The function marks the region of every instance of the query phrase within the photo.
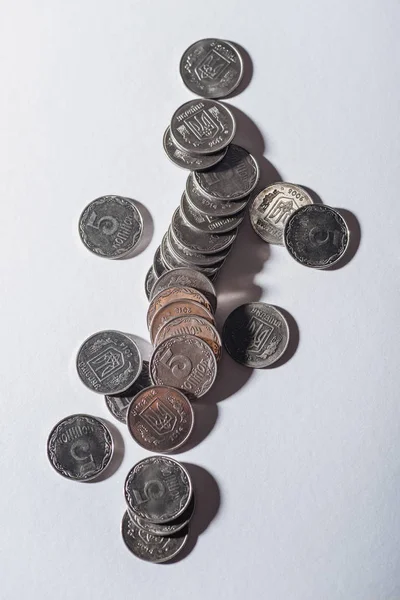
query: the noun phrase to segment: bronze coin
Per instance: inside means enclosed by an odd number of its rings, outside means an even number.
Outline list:
[[[176,300],[160,308],[153,317],[150,326],[150,337],[153,344],[158,332],[164,324],[175,317],[189,315],[195,315],[204,317],[205,319],[214,324],[214,317],[206,308],[197,302],[190,300]]]
[[[171,287],[162,291],[151,300],[147,314],[147,325],[149,329],[152,320],[156,312],[165,305],[177,300],[192,300],[197,302],[206,308],[210,312],[212,313],[212,308],[210,303],[204,295],[193,287]]]
[[[168,453],[182,446],[187,440],[192,432],[194,421],[194,414],[191,404],[182,392],[174,388],[166,386],[151,386],[139,392],[134,398],[129,407],[127,415],[127,423],[128,429],[134,440],[145,449],[155,452]]]
[[[214,325],[213,325],[203,317],[192,315],[186,315],[188,316],[177,317],[172,319],[163,325],[156,336],[155,343],[156,346],[166,339],[179,335],[193,335],[200,338],[210,346],[214,353],[217,360],[220,359],[222,347],[220,336]]]

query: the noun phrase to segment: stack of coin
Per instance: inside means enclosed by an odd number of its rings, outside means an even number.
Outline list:
[[[137,557],[150,562],[159,563],[170,560],[180,552],[186,543],[188,535],[188,525],[194,513],[195,502],[192,483],[189,473],[179,462],[168,457],[157,455],[140,460],[129,472],[125,481],[124,491],[127,508],[122,520],[121,530],[123,539],[128,549]]]

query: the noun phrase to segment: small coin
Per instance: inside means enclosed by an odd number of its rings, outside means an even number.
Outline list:
[[[177,300],[192,300],[202,305],[212,314],[212,306],[205,296],[200,292],[194,288],[189,287],[175,286],[162,291],[151,300],[147,314],[147,325],[149,329],[152,320],[156,312],[165,305]]]
[[[271,365],[281,357],[287,348],[289,337],[289,328],[286,320],[280,311],[273,306],[260,302],[252,302],[238,307],[230,313],[225,322],[223,328],[222,337],[224,346],[233,359],[242,365],[253,368],[263,368]],[[152,378],[152,367],[150,362],[150,370]]]
[[[175,234],[174,234],[172,226],[169,227],[167,238],[167,243],[172,254],[174,255],[180,260],[184,262],[188,265],[194,265],[197,267],[210,267],[213,269],[217,264],[222,262],[227,256],[231,248],[230,246],[222,251],[210,254],[205,254],[196,250],[190,249],[183,245]]]
[[[203,255],[199,253],[184,249],[182,245],[173,240],[170,234],[170,229],[163,238],[162,245],[162,254],[165,255],[167,266],[174,269],[185,267],[192,267],[200,271],[210,278],[216,273],[221,263],[219,260],[217,264],[215,262],[215,257],[220,258],[219,255]],[[209,266],[195,264],[193,261],[195,256],[196,261],[205,262],[207,258],[210,258],[209,262]],[[178,246],[181,251],[178,253]]]
[[[157,280],[151,292],[151,298],[169,287],[184,286],[195,288],[204,294],[210,302],[215,313],[217,304],[217,300],[215,288],[211,282],[206,276],[196,269],[181,267],[165,273]]]
[[[82,382],[91,390],[98,393],[110,395],[118,395],[129,389],[133,385],[142,369],[142,358],[136,343],[127,335],[117,331],[108,330],[95,333],[84,341],[78,352],[76,363],[78,374]]]
[[[119,196],[109,195],[95,199],[85,208],[79,219],[79,234],[84,245],[93,253],[106,258],[114,259],[123,257],[132,252],[139,242],[143,232],[143,223],[141,214],[132,200]]]
[[[244,213],[242,212],[233,216],[223,217],[214,217],[202,214],[191,206],[184,192],[181,199],[180,210],[183,218],[189,225],[191,227],[197,230],[208,233],[225,233],[237,228],[241,223],[244,217]]]
[[[79,481],[88,481],[100,475],[106,468],[111,460],[114,446],[112,437],[107,427],[98,419],[92,416],[83,414],[75,414],[62,419],[53,429],[48,437],[47,452],[50,463],[58,473],[69,479]]]
[[[179,207],[173,215],[171,225],[171,233],[176,240],[188,249],[194,251],[204,254],[212,254],[221,252],[229,248],[235,239],[237,234],[237,230],[222,234],[213,234],[201,232],[190,227],[182,217]]]
[[[204,155],[220,151],[228,146],[234,137],[236,127],[234,118],[231,112],[225,106],[218,102],[211,100],[197,98],[185,103],[176,110],[171,120],[170,130],[173,141],[181,150],[194,154]]]
[[[192,485],[190,477],[186,470],[180,463],[173,459],[165,456],[155,455],[141,460],[130,470],[125,481],[124,489],[126,502],[131,512],[142,518],[149,520],[155,523],[166,523],[174,520],[186,510],[192,497]]]
[[[216,39],[203,39],[194,43],[184,52],[180,62],[180,74],[186,87],[198,96],[209,98],[224,98],[233,92],[238,86],[243,76],[243,62],[237,48],[232,44],[224,40]]]
[[[294,259],[305,266],[322,269],[331,266],[341,259],[347,248],[349,240],[349,231],[346,223],[341,215],[329,206],[313,204],[299,208],[287,221],[284,232],[284,240],[287,250]]]
[[[251,203],[249,210],[251,224],[255,232],[265,241],[269,243],[283,245],[283,234],[285,225],[290,215],[300,207],[306,205],[312,204],[313,200],[307,192],[300,187],[289,183],[279,182],[269,186],[257,194]]]
[[[146,276],[145,281],[145,291],[148,301],[150,298],[151,292],[154,285],[157,279],[153,267],[150,267]]]
[[[221,353],[221,339],[214,325],[204,318],[199,316],[190,315],[188,316],[176,317],[165,323],[161,328],[156,336],[155,342],[155,346],[158,346],[164,340],[177,335],[193,335],[200,338],[210,346],[214,353],[217,361],[220,359]]]
[[[166,232],[163,237],[160,247],[162,261],[166,265],[168,269],[173,269],[177,267],[182,265],[183,261],[181,260],[173,253],[168,240],[169,236],[168,232]],[[186,262],[183,263],[186,264]]]
[[[127,426],[132,437],[142,447],[149,451],[168,453],[182,446],[188,439],[192,431],[194,423],[194,414],[190,403],[183,393],[173,388],[165,386],[151,386],[139,392],[129,406],[127,414]]]
[[[187,315],[194,315],[201,316],[210,322],[214,324],[214,318],[211,312],[207,310],[204,306],[195,301],[184,299],[176,300],[159,308],[152,318],[149,329],[152,343],[154,343],[157,334],[162,326],[170,320],[178,316]]]
[[[227,148],[225,148],[217,153],[205,155],[195,155],[185,152],[176,146],[171,136],[170,127],[168,127],[164,133],[163,144],[164,149],[168,157],[173,163],[182,168],[189,169],[193,171],[198,170],[203,170],[211,167],[217,164],[225,156]]]
[[[189,393],[191,398],[198,398],[204,395],[211,387],[215,381],[217,370],[217,364],[215,356],[210,346],[201,339],[191,335],[184,335],[169,338],[160,343],[156,348],[150,360],[150,371],[152,379],[155,385],[166,385],[178,388],[185,393]]]
[[[199,212],[199,213],[213,217],[226,217],[235,215],[243,210],[246,206],[250,197],[251,196],[247,196],[243,199],[232,202],[225,200],[217,200],[209,198],[203,194],[194,181],[193,172],[187,177],[186,188],[186,194],[187,200],[191,207]]]
[[[149,370],[149,362],[143,360],[141,372],[131,388],[124,395],[116,396],[112,396],[106,395],[105,397],[106,405],[114,417],[121,422],[125,424],[127,411],[130,404],[135,395],[141,390],[152,385]]]
[[[140,528],[153,535],[166,536],[174,535],[188,525],[193,515],[195,506],[195,497],[192,493],[192,497],[186,510],[176,519],[167,523],[161,524],[156,524],[137,516],[127,508],[129,516]]]
[[[241,199],[250,194],[257,184],[259,177],[259,168],[257,163],[253,156],[246,150],[240,146],[231,144],[224,158],[220,163],[207,171],[194,173],[193,175],[195,183],[203,194],[210,198],[222,201],[224,200],[233,201]]]
[[[153,261],[153,269],[156,276],[158,278],[167,270],[166,265],[163,263],[161,253],[160,247],[158,247],[155,253]]]
[[[170,536],[165,536],[153,535],[140,528],[135,521],[131,519],[127,510],[122,519],[121,529],[123,541],[130,552],[140,559],[153,563],[162,563],[170,560],[176,556],[182,549],[187,541],[188,531],[186,527],[178,533]]]

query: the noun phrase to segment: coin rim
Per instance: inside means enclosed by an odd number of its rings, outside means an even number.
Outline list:
[[[245,215],[243,213],[239,220],[240,211],[236,214],[224,217],[225,216],[212,216],[208,215],[211,219],[215,219],[215,221],[224,221],[224,222],[236,219],[239,219],[237,223],[232,225],[228,225],[228,229],[224,229],[216,231],[209,231],[201,228],[196,224],[191,221],[184,207],[185,201],[194,212],[200,212],[195,208],[193,208],[188,199],[186,191],[182,194],[179,208],[183,218],[188,225],[192,228],[200,232],[204,233],[208,233],[221,234],[228,233],[233,230],[238,228],[242,223]]]
[[[168,339],[170,338],[165,338],[159,342],[159,336],[161,332],[167,325],[172,323],[175,320],[184,318],[193,317],[205,320],[208,325],[215,331],[216,337],[219,344],[219,348],[220,348],[218,356],[216,355],[217,362],[220,360],[222,352],[222,341],[221,336],[218,331],[216,325],[206,320],[205,318],[198,315],[180,315],[182,316],[177,316],[163,324],[157,333],[154,344],[156,348],[164,339]],[[201,339],[212,349],[211,345],[205,340],[196,334],[195,337],[199,337]],[[168,337],[174,337],[173,335]]]
[[[150,338],[153,346],[157,335],[153,335],[153,327],[154,321],[159,312],[163,309],[169,306],[174,303],[181,302],[180,300],[174,300],[170,302],[159,308],[154,314],[151,320],[149,328]],[[201,306],[204,310],[211,318],[211,323],[215,325],[215,317],[211,311],[210,311],[198,302],[194,300],[187,300],[183,299],[182,301],[186,304],[190,305],[195,304]]]
[[[163,148],[165,153],[171,162],[180,168],[185,170],[196,171],[206,170],[214,166],[223,159],[227,152],[228,146],[227,146],[218,152],[214,153],[210,153],[206,155],[195,155],[183,150],[177,146],[176,147],[175,141],[171,133],[170,134],[172,144],[181,152],[196,160],[201,160],[203,156],[210,157],[214,155],[219,157],[215,162],[211,163],[206,166],[196,167],[192,165],[185,166],[184,164],[176,159],[171,155],[167,149],[167,145],[166,141],[168,133],[170,130],[170,124],[166,129],[163,135]],[[221,156],[218,156],[219,152],[221,153]]]
[[[189,289],[192,293],[192,290],[198,294],[204,302],[204,307],[213,315],[213,310],[211,304],[204,294],[200,291],[190,286],[172,286],[166,289],[172,290]],[[167,290],[163,290],[156,295],[154,297],[150,302],[146,317],[147,326],[149,327],[151,323],[151,319],[148,319],[149,315],[150,309],[160,295]],[[188,299],[201,304],[203,303],[192,298],[188,298]],[[169,303],[175,301],[173,300],[169,301],[164,306]],[[156,309],[153,316],[157,311]]]
[[[204,291],[214,300],[213,304],[210,300],[210,303],[215,305],[214,313],[217,307],[217,296],[216,292],[215,287],[210,279],[203,273],[199,270],[191,267],[178,267],[173,269],[172,269],[161,276],[155,283],[152,289],[152,293],[155,288],[157,283],[161,280],[162,277],[172,274],[177,271],[187,270],[192,271],[199,275],[206,280],[206,286],[209,286],[209,290],[198,290],[205,295]],[[167,286],[166,290],[169,287],[173,287],[177,284],[175,282],[173,286]],[[199,289],[197,287],[193,286],[195,289]],[[155,297],[151,295],[150,298]]]

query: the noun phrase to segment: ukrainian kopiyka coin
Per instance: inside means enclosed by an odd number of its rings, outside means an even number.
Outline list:
[[[233,92],[238,86],[243,76],[243,62],[237,48],[232,44],[226,41],[218,39],[203,39],[192,44],[184,53],[180,62],[180,74],[185,85],[196,95],[207,98],[224,98]]]
[[[186,198],[191,207],[203,215],[214,217],[226,217],[234,215],[244,210],[248,202],[250,196],[246,196],[244,199],[232,202],[225,200],[216,200],[205,196],[194,182],[193,173],[192,173],[187,177],[186,188]]]
[[[157,334],[163,325],[175,317],[185,315],[194,315],[201,316],[210,322],[214,324],[214,317],[210,311],[209,311],[202,305],[197,302],[185,299],[176,300],[159,308],[152,318],[149,329],[152,343],[154,343]]]
[[[129,389],[135,382],[142,369],[142,358],[136,343],[128,336],[120,332],[110,330],[96,333],[88,338],[79,349],[76,362],[78,374],[82,382],[90,389],[95,392],[109,395],[120,394]]]
[[[173,535],[188,525],[193,515],[195,507],[195,496],[193,495],[186,510],[176,519],[167,523],[161,524],[156,524],[137,516],[127,508],[129,516],[140,528],[153,535],[162,536],[168,536]]]
[[[259,177],[259,170],[257,162],[249,152],[240,146],[231,143],[225,156],[220,163],[207,171],[193,173],[195,183],[203,194],[213,199],[223,201],[223,200],[234,201],[239,200],[250,194],[257,184]]]
[[[156,348],[150,360],[150,371],[152,379],[155,385],[166,385],[180,389],[185,393],[190,393],[191,398],[198,398],[204,395],[211,387],[215,381],[217,370],[217,363],[214,353],[208,344],[201,339],[191,335],[184,335],[169,338],[160,343]]]
[[[286,350],[289,339],[289,328],[286,320],[280,311],[273,306],[260,302],[254,302],[239,306],[228,316],[223,327],[222,337],[225,348],[234,360],[243,365],[252,368],[262,368],[270,366],[280,358]],[[152,366],[150,365],[151,377],[152,375]]]
[[[191,300],[197,302],[206,308],[211,314],[212,310],[211,304],[203,294],[194,288],[188,287],[177,286],[175,287],[170,287],[156,295],[151,301],[147,313],[147,326],[149,327],[156,312],[165,305],[177,300]]]
[[[130,470],[125,481],[124,491],[127,504],[130,510],[139,517],[149,520],[155,523],[164,523],[174,520],[186,510],[192,497],[192,485],[190,477],[185,468],[178,462],[169,457],[156,455],[141,460]]]
[[[225,233],[237,228],[241,223],[244,217],[244,213],[237,213],[236,215],[225,217],[214,217],[202,214],[192,207],[188,201],[186,194],[184,193],[181,199],[180,209],[183,219],[193,228],[200,231],[208,233]]]
[[[166,270],[166,265],[163,263],[161,255],[160,247],[158,247],[155,253],[153,260],[153,269],[156,276],[158,279]]]
[[[175,240],[190,250],[206,254],[212,254],[220,252],[229,248],[235,239],[237,234],[236,230],[222,234],[213,234],[201,232],[190,227],[183,218],[179,208],[173,214],[171,225],[171,233]]]
[[[306,266],[323,269],[335,264],[343,255],[347,248],[349,240],[349,231],[346,223],[341,215],[329,206],[313,204],[299,208],[288,220],[284,232],[284,242],[289,253],[296,261]]]
[[[283,245],[283,235],[285,224],[292,213],[302,206],[313,204],[313,201],[310,195],[300,187],[289,183],[279,182],[267,187],[256,195],[250,205],[249,210],[251,224],[255,232],[265,241],[269,243]]]
[[[223,105],[218,102],[211,100],[198,98],[185,103],[177,109],[172,118],[170,128],[172,138],[174,142],[180,149],[189,153],[203,155],[218,152],[227,147],[233,139],[235,133],[236,127],[234,118],[231,112]]]
[[[164,134],[163,141],[163,147],[168,157],[173,163],[182,168],[189,169],[193,171],[198,170],[203,170],[211,167],[217,164],[226,154],[226,148],[213,154],[203,155],[196,155],[185,152],[176,146],[171,136],[170,127],[168,127]]]
[[[183,445],[187,440],[192,432],[194,421],[194,414],[191,404],[184,394],[178,390],[167,386],[152,386],[139,392],[130,404],[127,414],[127,424],[130,434],[137,443],[147,450],[155,452],[169,453]]]
[[[123,540],[127,548],[137,557],[143,560],[153,563],[162,563],[171,560],[181,551],[185,544],[188,536],[188,532],[187,528],[182,530],[179,534],[168,536],[153,535],[145,531],[129,516],[128,511],[126,511],[122,520],[121,530]]]
[[[80,481],[88,481],[100,475],[107,467],[111,460],[114,446],[111,435],[107,427],[98,419],[89,415],[81,414],[77,414],[66,417],[53,428],[48,439],[47,448],[47,453],[51,464],[58,473],[69,479]]]
[[[183,267],[181,268],[177,268],[163,274],[160,278],[154,285],[151,295],[151,298],[169,287],[184,286],[195,288],[204,294],[210,302],[215,312],[217,304],[216,292],[214,287],[210,280],[198,270]]]
[[[123,257],[132,252],[138,244],[143,232],[143,223],[141,214],[132,200],[119,196],[109,195],[95,199],[85,208],[79,219],[79,234],[84,245],[93,253],[106,258],[114,259]]]
[[[205,255],[185,249],[182,245],[173,240],[169,229],[162,242],[162,251],[166,258],[166,263],[169,268],[174,269],[185,267],[192,267],[210,278],[215,275],[222,262],[221,260],[215,261],[216,255]],[[208,258],[212,258],[212,260],[205,261]],[[205,263],[200,265],[197,262]],[[195,263],[194,260],[198,261]]]
[[[201,339],[209,345],[213,351],[217,361],[221,358],[221,339],[214,325],[203,317],[192,315],[176,317],[165,323],[158,332],[155,341],[155,346],[157,346],[166,339],[179,335],[193,335]]]
[[[174,254],[170,246],[168,232],[166,232],[163,237],[161,242],[160,249],[162,260],[168,269],[173,269],[177,267],[181,266],[183,261],[179,259],[177,255]],[[186,261],[183,263],[186,264]]]
[[[157,279],[153,267],[150,267],[150,268],[147,273],[145,280],[145,291],[148,301],[150,298],[151,292],[154,285]]]
[[[177,257],[181,261],[188,265],[194,265],[197,267],[208,267],[213,268],[224,260],[228,254],[231,248],[230,246],[224,250],[210,254],[205,254],[196,250],[190,249],[183,245],[176,235],[174,234],[172,226],[169,227],[167,237],[167,243],[171,253]],[[192,228],[188,225],[190,229]]]
[[[152,385],[149,370],[149,362],[143,360],[142,371],[131,388],[127,391],[125,395],[115,396],[105,396],[106,405],[114,417],[122,423],[126,424],[126,416],[128,408],[135,395],[143,389]]]

